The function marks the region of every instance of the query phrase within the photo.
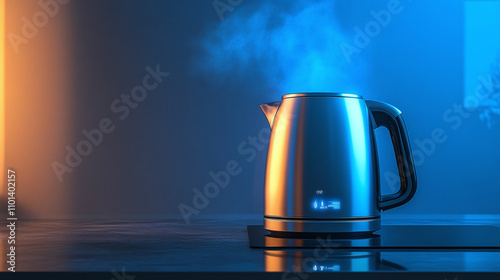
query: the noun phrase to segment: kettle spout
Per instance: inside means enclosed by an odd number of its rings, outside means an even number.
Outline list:
[[[273,102],[260,105],[260,107],[264,113],[268,121],[271,128],[272,128],[275,116],[277,112],[281,102],[277,101],[278,102]]]

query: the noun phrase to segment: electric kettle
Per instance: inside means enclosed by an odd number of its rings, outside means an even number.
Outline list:
[[[346,93],[294,93],[284,95],[281,101],[264,104],[260,106],[266,116],[271,128],[266,167],[264,202],[264,227],[272,233],[371,233],[381,228],[381,212],[407,203],[414,196],[417,184],[414,163],[405,124],[400,110],[393,106],[382,102],[367,100],[358,95]],[[380,189],[378,156],[374,130],[381,126],[386,127],[390,133],[395,153],[401,185],[397,193],[381,196]]]

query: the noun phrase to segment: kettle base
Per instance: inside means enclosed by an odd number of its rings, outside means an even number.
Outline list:
[[[381,221],[380,217],[355,218],[351,219],[293,219],[268,217],[264,217],[264,228],[272,232],[282,232],[305,233],[370,233],[379,230],[381,227]]]

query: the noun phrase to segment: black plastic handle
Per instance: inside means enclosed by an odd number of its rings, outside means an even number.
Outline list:
[[[387,128],[390,134],[393,145],[397,163],[401,186],[398,192],[394,194],[385,195],[381,195],[379,199],[379,210],[386,210],[400,206],[410,201],[416,192],[417,182],[417,177],[412,153],[405,123],[400,110],[389,104],[382,102],[366,100],[366,103],[372,113],[375,123],[375,128],[382,126]]]

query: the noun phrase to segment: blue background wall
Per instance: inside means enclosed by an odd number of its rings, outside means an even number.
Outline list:
[[[243,170],[197,215],[262,213],[266,149],[256,145],[254,157],[246,143],[268,126],[259,104],[277,100],[288,91],[328,90],[357,92],[366,98],[386,101],[403,110],[413,148],[417,152],[418,192],[409,204],[390,211],[395,214],[499,214],[498,160],[500,156],[500,123],[488,128],[477,111],[461,114],[449,110],[464,103],[464,1],[400,1],[400,12],[392,15],[390,21],[348,64],[339,46],[342,41],[354,45],[355,27],[364,28],[373,18],[370,12],[385,9],[390,1],[337,1],[319,15],[313,11],[303,14],[304,9],[316,5],[322,9],[323,1],[274,1],[245,1],[225,12],[222,22],[211,1],[102,1],[72,1],[71,10],[74,67],[70,70],[73,75],[73,146],[82,138],[81,130],[92,128],[104,117],[116,118],[109,105],[123,93],[128,93],[146,74],[145,67],[159,65],[171,74],[124,121],[116,121],[117,128],[70,174],[66,174],[64,181],[53,186],[70,190],[71,217],[180,217],[179,204],[193,205],[193,188],[201,189],[212,180],[208,173],[223,170],[229,161],[236,160]],[[388,171],[395,173],[394,159],[386,131],[379,131],[383,192],[395,191],[394,184],[384,178]],[[308,65],[308,55],[313,50],[321,56],[313,66]],[[427,141],[437,128],[441,132],[440,143]],[[247,153],[237,152],[240,144]],[[324,62],[321,55],[328,55]]]

